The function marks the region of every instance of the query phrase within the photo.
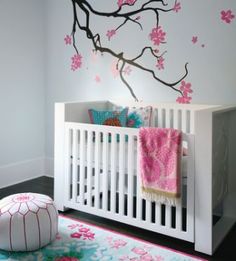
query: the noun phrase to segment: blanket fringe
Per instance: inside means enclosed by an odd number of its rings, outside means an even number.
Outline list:
[[[163,204],[172,206],[176,206],[180,204],[181,198],[173,197],[168,197],[161,194],[147,192],[147,191],[142,190],[142,197],[147,200],[150,201],[156,202],[160,204]]]

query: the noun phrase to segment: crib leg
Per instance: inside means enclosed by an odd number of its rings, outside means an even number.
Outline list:
[[[64,211],[66,210],[64,206],[64,182],[65,184],[64,177],[64,139],[65,135],[64,131],[65,111],[65,105],[61,103],[56,103],[55,106],[55,122],[54,149],[54,200],[58,210],[60,211]]]
[[[195,141],[195,190],[194,194],[195,202],[195,250],[209,255],[213,255],[213,235],[212,206],[212,114],[210,110],[207,112],[197,112],[195,118],[196,122],[195,126],[196,130]]]

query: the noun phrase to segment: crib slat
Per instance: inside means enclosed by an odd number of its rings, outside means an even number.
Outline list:
[[[103,132],[103,162],[102,167],[103,165],[102,182],[102,186],[103,190],[102,197],[102,209],[105,211],[107,211],[108,203],[108,134],[107,132]]]
[[[182,231],[182,202],[176,206],[176,228],[178,231]]]
[[[78,167],[77,163],[78,155],[78,130],[74,129],[73,130],[73,146],[72,151],[73,159],[72,163],[73,161],[72,180],[73,178],[72,191],[72,198],[73,202],[77,203],[77,197],[78,193],[77,189],[78,175]]]
[[[187,131],[187,110],[182,110],[182,130],[185,134]]]
[[[161,107],[159,110],[158,108],[158,127],[162,128],[163,126],[164,128],[163,119],[163,111]]]
[[[161,216],[162,218],[161,209],[161,204],[156,202],[155,205],[155,222],[157,226],[160,226],[161,224]]]
[[[70,200],[71,198],[70,194],[71,188],[71,173],[70,168],[71,162],[70,155],[71,157],[70,150],[72,144],[71,143],[71,133],[70,129],[66,129],[65,134],[65,194],[66,200]]]
[[[87,204],[90,208],[91,207],[92,189],[92,148],[92,133],[93,132],[89,131],[87,133]]]
[[[124,134],[120,134],[119,147],[119,214],[123,216],[124,214],[124,187],[125,185],[124,180],[125,176],[124,178],[125,170],[124,172],[125,164],[125,142],[124,138],[125,138]]]
[[[137,191],[136,198],[136,216],[138,221],[140,221],[142,217],[142,205],[141,190],[141,186],[140,169],[140,151],[141,150],[137,149],[137,163],[136,168],[137,172],[136,181],[136,187]],[[139,139],[139,137],[136,138]],[[137,142],[139,142],[138,140]],[[159,113],[159,110],[158,111]]]
[[[172,218],[171,211],[171,206],[167,205],[164,207],[166,208],[165,213],[166,214],[165,219],[165,223],[166,227],[171,228],[171,222]]]
[[[111,194],[110,198],[111,202],[111,212],[114,213],[115,213],[116,209],[116,155],[117,150],[116,147],[117,143],[116,138],[116,134],[114,133],[112,133],[111,140]]]
[[[151,201],[147,200],[146,201],[146,220],[149,224],[151,221]]]
[[[192,217],[194,216],[194,205],[191,203],[194,202],[194,195],[193,191],[194,185],[194,160],[195,154],[193,146],[194,142],[194,138],[193,136],[189,136],[188,139],[188,152],[190,156],[189,161],[188,159],[187,170],[188,175],[187,186],[187,231],[192,231],[194,228],[194,222]]]
[[[80,184],[80,191],[79,195],[80,203],[83,204],[84,204],[84,193],[85,175],[85,150],[86,152],[85,147],[85,130],[81,129],[80,132],[80,166],[79,170]]]
[[[190,113],[190,133],[193,134],[194,134],[195,130],[195,126],[194,125],[195,123],[194,118],[195,114],[193,110],[191,110]]]
[[[179,129],[179,120],[180,122],[179,115],[179,110],[177,109],[176,108],[173,112],[173,128],[178,129]]]
[[[100,197],[100,151],[100,144],[101,146],[100,139],[100,132],[96,131],[95,134],[95,187],[95,208],[98,209],[99,209]]]
[[[134,148],[134,137],[130,135],[128,138],[128,216],[132,218],[133,216],[133,198],[134,190],[133,185],[134,165],[134,153],[135,155]]]
[[[165,120],[165,126],[166,128],[170,128],[171,127],[170,120],[171,122],[170,113],[170,109],[166,109]]]

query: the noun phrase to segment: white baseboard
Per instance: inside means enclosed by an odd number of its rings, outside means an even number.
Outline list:
[[[54,158],[52,158],[46,157],[45,160],[45,176],[50,177],[54,177]]]
[[[13,163],[8,165],[0,166],[0,188],[8,187],[9,186],[22,182],[39,177],[45,175],[45,160],[42,156],[42,158],[37,158],[20,162]]]

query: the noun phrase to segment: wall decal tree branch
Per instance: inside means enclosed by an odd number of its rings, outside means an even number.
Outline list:
[[[94,16],[123,19],[123,22],[114,29],[107,31],[108,41],[122,28],[126,26],[127,23],[135,23],[142,31],[143,27],[140,21],[140,14],[147,12],[153,12],[155,16],[155,26],[152,30],[149,36],[154,45],[158,47],[161,44],[165,44],[165,33],[159,23],[159,12],[167,12],[174,11],[176,7],[180,8],[179,4],[176,0],[173,8],[167,8],[169,5],[162,0],[152,0],[146,1],[140,6],[136,8],[138,0],[117,0],[118,7],[116,11],[106,12],[95,10],[87,0],[71,0],[73,8],[73,22],[71,35],[73,47],[76,53],[72,58],[72,70],[75,70],[81,67],[81,61],[82,57],[79,53],[76,43],[76,33],[78,29],[81,31],[85,32],[86,36],[92,43],[94,52],[106,53],[117,59],[116,68],[119,72],[120,78],[127,88],[134,99],[138,102],[138,99],[133,89],[126,79],[124,74],[125,70],[125,66],[132,66],[148,73],[158,82],[171,89],[181,96],[177,97],[177,102],[182,103],[189,103],[191,100],[190,93],[192,93],[191,84],[183,81],[188,74],[188,63],[185,63],[184,67],[184,71],[182,75],[179,79],[173,82],[168,82],[161,79],[154,70],[141,64],[140,60],[148,51],[155,60],[156,60],[158,69],[163,69],[164,56],[166,51],[158,55],[159,51],[151,46],[145,46],[136,57],[128,58],[124,52],[116,52],[102,44],[101,35],[97,32],[92,32],[90,21],[92,15]],[[122,11],[128,9],[128,7],[133,7],[131,11]],[[185,89],[185,84],[189,85],[187,91]],[[79,10],[82,15],[78,15]],[[181,83],[180,87],[176,86]]]

